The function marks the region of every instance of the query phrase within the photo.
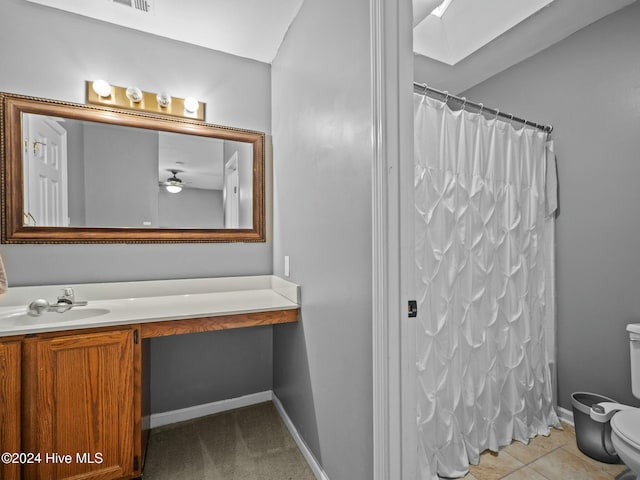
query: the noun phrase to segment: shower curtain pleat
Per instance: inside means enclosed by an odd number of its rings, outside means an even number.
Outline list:
[[[509,123],[465,111],[452,111],[443,102],[416,94],[414,98],[415,130],[415,255],[418,298],[417,359],[418,388],[417,411],[420,478],[460,477],[467,473],[469,463],[478,463],[480,453],[488,448],[495,451],[514,440],[526,442],[535,435],[549,433],[549,426],[560,424],[554,409],[550,364],[554,359],[553,345],[554,311],[553,272],[553,235],[556,195],[555,162],[552,145],[544,132],[529,128],[514,129]]]

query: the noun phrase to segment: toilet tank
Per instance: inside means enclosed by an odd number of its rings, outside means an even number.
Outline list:
[[[635,397],[640,399],[640,324],[629,324],[627,327],[627,331],[629,332],[631,373],[631,378],[632,392]]]

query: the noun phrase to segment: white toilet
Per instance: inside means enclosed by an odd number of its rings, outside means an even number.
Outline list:
[[[611,437],[613,446],[620,458],[625,464],[636,476],[640,475],[640,409],[620,411],[613,416],[611,422],[612,432]]]
[[[617,477],[619,480],[625,479],[640,478],[640,408],[611,402],[602,402],[591,407],[590,418],[602,423],[610,420],[612,444],[617,454],[631,472],[626,472]],[[629,331],[632,392],[635,397],[640,399],[640,324],[628,324],[627,331]]]

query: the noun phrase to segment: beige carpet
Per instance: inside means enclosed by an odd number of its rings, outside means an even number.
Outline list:
[[[143,480],[316,480],[271,402],[261,404],[154,429],[151,432],[144,470]]]

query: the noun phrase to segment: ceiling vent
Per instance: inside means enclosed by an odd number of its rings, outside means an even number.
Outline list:
[[[120,4],[134,9],[140,11],[147,13],[153,13],[153,0],[113,0],[114,3]]]

